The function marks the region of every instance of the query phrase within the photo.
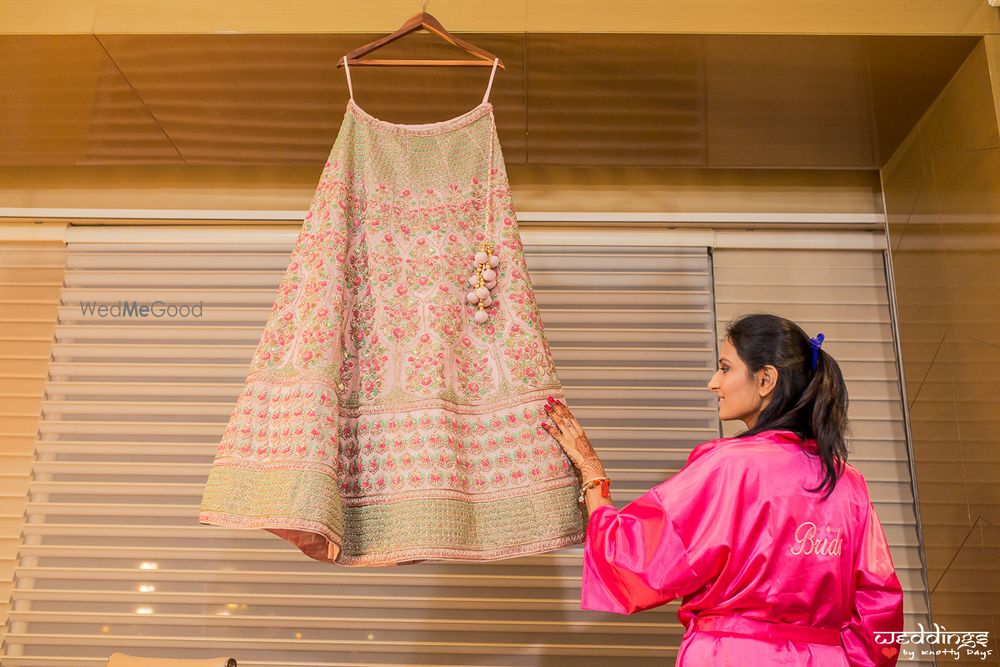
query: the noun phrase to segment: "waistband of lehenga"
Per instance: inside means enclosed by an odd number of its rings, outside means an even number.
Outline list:
[[[836,630],[784,623],[773,622],[740,616],[706,616],[696,618],[693,622],[692,631],[703,631],[751,637],[759,639],[780,639],[837,646],[841,645],[840,632]]]

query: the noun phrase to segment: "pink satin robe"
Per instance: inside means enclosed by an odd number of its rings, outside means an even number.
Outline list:
[[[829,499],[801,488],[818,486],[821,468],[814,439],[802,443],[792,431],[772,430],[747,438],[722,438],[696,446],[681,471],[619,510],[610,505],[597,508],[589,518],[583,562],[581,608],[629,614],[683,598],[677,617],[686,628],[676,666],[847,666],[896,665],[900,643],[878,643],[873,633],[903,631],[902,591],[885,538],[862,475],[849,464]]]

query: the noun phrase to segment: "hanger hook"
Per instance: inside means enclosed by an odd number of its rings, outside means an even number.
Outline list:
[[[422,8],[422,12],[426,12],[426,9],[429,3],[429,0],[424,0]]]

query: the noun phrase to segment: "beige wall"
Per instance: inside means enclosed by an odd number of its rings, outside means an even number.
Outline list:
[[[933,620],[953,630],[1000,630],[1000,125],[1000,38],[988,35],[976,48],[885,167],[883,178],[917,477],[926,544]],[[1000,665],[996,653],[986,664]]]

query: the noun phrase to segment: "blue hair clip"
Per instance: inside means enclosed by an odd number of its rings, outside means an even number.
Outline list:
[[[816,338],[810,338],[810,345],[813,351],[812,364],[812,369],[815,370],[817,366],[819,350],[824,339],[824,333],[819,333]]]

